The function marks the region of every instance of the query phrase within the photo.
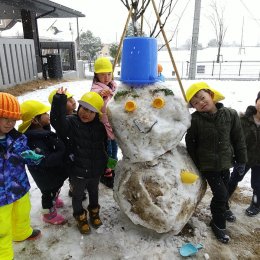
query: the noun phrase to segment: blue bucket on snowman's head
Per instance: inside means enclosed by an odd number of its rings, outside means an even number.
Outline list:
[[[147,37],[129,37],[124,39],[123,45],[121,67],[121,81],[124,83],[134,85],[140,85],[151,84],[155,83],[158,79],[157,70],[157,41],[155,38]]]

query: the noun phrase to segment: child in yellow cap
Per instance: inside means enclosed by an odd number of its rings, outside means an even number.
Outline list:
[[[95,92],[88,92],[84,94],[78,102],[79,106],[76,115],[66,116],[65,109],[67,100],[66,93],[66,89],[60,88],[54,96],[51,111],[51,123],[58,135],[67,140],[66,146],[71,162],[68,166],[70,174],[69,178],[72,186],[72,199],[73,215],[77,222],[78,229],[82,234],[86,234],[90,232],[90,227],[88,221],[88,215],[82,204],[82,200],[85,189],[88,191],[89,204],[87,208],[89,213],[90,222],[94,228],[98,228],[102,223],[99,214],[100,209],[98,189],[100,176],[105,170],[107,163],[107,155],[106,151],[107,141],[107,136],[105,128],[100,120],[101,110],[104,104],[102,97]]]
[[[40,190],[42,195],[41,197],[42,207],[42,218],[44,222],[55,225],[60,225],[66,223],[65,218],[57,212],[57,208],[63,207],[64,203],[59,197],[60,190],[67,176],[63,166],[63,157],[65,153],[65,146],[61,139],[50,129],[50,118],[48,112],[50,111],[50,107],[36,100],[27,100],[21,104],[22,123],[19,125],[18,130],[26,135],[28,139],[28,144],[30,148],[44,155],[44,160],[38,165],[33,167],[27,166],[37,186]]]
[[[66,92],[67,99],[66,108],[66,115],[69,116],[77,113],[76,108],[76,103],[75,99],[74,99],[72,94],[68,92]],[[52,105],[53,98],[57,91],[57,89],[54,89],[50,94],[48,98],[49,103]],[[70,182],[69,185],[69,190],[68,194],[71,198],[72,196],[72,188]],[[66,167],[66,164],[70,162],[66,161],[64,163],[64,171],[67,171],[68,167]],[[84,194],[83,199],[84,201],[86,198],[86,194]],[[67,139],[63,140],[66,146]],[[65,160],[67,157],[68,156],[65,156]]]
[[[14,258],[14,254],[12,245],[12,241],[22,241],[28,239],[35,239],[40,236],[40,230],[34,229],[30,226],[30,212],[31,206],[29,196],[30,185],[25,168],[25,163],[34,165],[40,163],[42,156],[38,156],[32,151],[30,151],[27,145],[27,139],[25,136],[14,129],[15,123],[21,118],[20,111],[20,106],[17,99],[8,93],[0,92],[0,173],[0,260],[9,260]]]
[[[66,92],[67,99],[66,108],[66,114],[69,115],[76,114],[76,102],[74,98],[73,99],[73,94],[72,94],[68,92]],[[49,103],[52,104],[53,98],[54,94],[55,95],[57,91],[57,89],[54,89],[50,94],[48,98]]]
[[[186,92],[186,99],[190,106],[197,110],[192,114],[191,125],[187,132],[185,139],[188,152],[199,170],[207,181],[212,191],[213,197],[210,206],[212,215],[212,219],[210,225],[217,239],[223,243],[228,243],[230,239],[226,231],[226,220],[235,221],[235,217],[229,209],[228,204],[229,195],[228,190],[228,184],[230,176],[229,170],[233,165],[234,161],[240,165],[241,171],[245,168],[245,164],[247,160],[246,147],[243,133],[240,121],[237,112],[233,109],[224,107],[222,103],[218,103],[225,98],[220,92],[210,87],[204,82],[198,82],[190,86]]]
[[[106,111],[107,105],[113,96],[117,88],[116,82],[113,79],[113,69],[112,64],[107,57],[100,57],[95,60],[94,67],[94,76],[92,84],[91,91],[97,92],[104,100],[104,105],[102,108],[102,112],[103,114],[101,119],[106,129],[108,137],[108,156],[117,161],[118,159],[117,155],[118,151],[118,147],[111,125],[110,125]],[[113,184],[114,172],[112,168],[106,168],[104,175],[101,176],[101,182],[109,188],[113,188]]]

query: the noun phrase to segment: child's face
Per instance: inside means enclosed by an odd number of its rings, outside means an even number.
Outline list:
[[[203,112],[214,113],[218,110],[217,109],[213,100],[212,95],[204,90],[200,90],[194,95],[190,102],[190,104],[199,112]]]
[[[255,106],[258,114],[259,112],[260,114],[260,99],[258,99]]]
[[[96,74],[99,82],[104,83],[102,84],[108,85],[112,80],[112,74],[111,72],[109,73],[100,73]]]
[[[76,103],[73,97],[72,97],[68,99],[67,100],[66,109],[67,115],[71,115],[76,108]]]
[[[95,117],[96,113],[97,112],[94,112],[88,109],[81,106],[79,109],[78,114],[78,115],[80,119],[83,123],[87,123],[93,121]]]
[[[36,117],[34,121],[37,121],[35,122],[36,126],[37,124],[41,127],[44,127],[50,125],[50,117],[48,113],[43,113],[45,114],[41,114],[38,118],[37,116],[37,120]]]
[[[2,136],[6,134],[12,130],[14,128],[16,121],[15,119],[1,118],[0,119],[0,136]]]

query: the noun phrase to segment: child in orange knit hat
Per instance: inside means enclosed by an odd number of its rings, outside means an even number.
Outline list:
[[[29,150],[27,143],[27,138],[14,129],[16,121],[20,119],[20,107],[17,99],[13,96],[7,93],[0,92],[0,166],[1,170],[0,175],[0,260],[14,259],[14,254],[12,245],[12,241],[19,241],[35,239],[40,235],[41,231],[37,229],[33,229],[30,224],[30,211],[31,207],[29,195],[30,184],[26,173],[25,166],[26,163],[34,165],[40,162],[43,157]]]

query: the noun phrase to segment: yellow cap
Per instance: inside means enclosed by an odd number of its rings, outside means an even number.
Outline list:
[[[187,89],[186,94],[186,98],[187,102],[191,102],[190,101],[197,92],[204,89],[207,89],[213,92],[214,95],[213,100],[215,102],[217,102],[223,100],[225,98],[221,93],[214,89],[209,86],[208,85],[207,83],[203,82],[198,82],[193,84]]]
[[[49,103],[52,104],[53,98],[57,91],[57,89],[54,89],[50,94],[48,98]],[[70,97],[74,97],[73,96],[71,93],[67,92],[66,93],[67,99],[72,98]]]
[[[113,71],[113,69],[112,64],[108,58],[104,57],[101,57],[97,59],[96,60],[94,64],[94,72],[97,73],[109,73]]]
[[[22,120],[23,122],[18,127],[18,131],[22,133],[23,133],[28,129],[31,124],[33,119],[38,115],[40,115],[50,111],[50,107],[38,101],[32,100],[28,100],[24,102],[23,102],[20,107],[21,107]]]
[[[102,114],[101,110],[104,105],[104,103],[103,99],[98,93],[94,92],[88,92],[84,94],[78,102],[80,105],[94,112],[98,112],[101,116]]]

